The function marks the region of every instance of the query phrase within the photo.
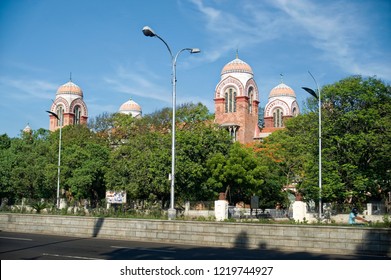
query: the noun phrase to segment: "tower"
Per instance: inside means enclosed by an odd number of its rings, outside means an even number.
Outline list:
[[[272,89],[269,94],[268,101],[265,107],[264,114],[264,127],[260,134],[260,138],[265,138],[273,132],[277,130],[281,129],[285,127],[285,121],[290,118],[297,116],[299,113],[299,107],[296,100],[296,96],[294,90],[285,84],[281,79],[281,83]]]
[[[87,107],[83,99],[83,92],[81,88],[70,80],[70,81],[59,87],[56,93],[56,97],[51,107],[50,111],[56,114],[61,119],[59,120],[54,116],[50,114],[50,131],[54,131],[60,127],[60,120],[62,120],[62,126],[77,124],[87,124],[88,114]]]
[[[236,58],[225,65],[222,70],[220,82],[216,86],[214,99],[215,107],[215,122],[229,131],[234,141],[238,141],[242,143],[252,142],[259,135],[258,120],[258,113],[259,95],[257,86],[253,76],[252,68],[245,62],[238,58],[236,54]]]

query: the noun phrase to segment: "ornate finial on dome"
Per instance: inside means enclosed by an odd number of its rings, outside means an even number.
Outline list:
[[[72,81],[72,72],[70,72],[70,81]]]
[[[236,50],[236,59],[238,59],[238,47]]]
[[[280,74],[281,84],[283,83],[283,74]]]

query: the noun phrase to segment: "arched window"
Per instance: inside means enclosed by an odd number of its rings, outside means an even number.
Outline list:
[[[57,108],[56,113],[59,119],[57,121],[57,126],[62,126],[61,122],[63,122],[63,118],[64,110],[62,106],[57,106]]]
[[[283,127],[283,113],[281,108],[276,108],[273,112],[273,117],[274,127]]]
[[[225,113],[227,113],[229,109],[228,110],[229,105],[227,104],[229,104],[228,100],[229,96],[228,98],[228,92],[225,92]]]
[[[229,130],[231,137],[234,143],[235,142],[237,141],[237,127],[233,126],[235,127],[230,127]]]
[[[75,106],[74,109],[74,124],[80,124],[81,111],[80,106]]]
[[[298,114],[297,111],[297,109],[295,106],[292,110],[292,114],[295,118]]]
[[[237,141],[237,137],[239,126],[235,125],[228,125],[230,126],[226,126],[226,128],[228,131],[231,137],[232,141],[232,142],[236,142]]]
[[[236,112],[236,96],[237,96],[236,92],[233,88],[229,88],[225,93],[225,113],[232,112]]]
[[[249,99],[248,100],[248,112],[251,114],[253,112],[253,108],[252,106],[254,98],[253,88],[250,88],[248,94]]]

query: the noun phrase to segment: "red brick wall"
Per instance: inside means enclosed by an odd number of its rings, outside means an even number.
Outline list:
[[[238,96],[236,100],[236,112],[225,113],[225,98],[215,98],[215,122],[219,124],[235,124],[239,125],[237,132],[237,140],[241,143],[246,143],[254,141],[254,133],[258,123],[258,101],[253,101],[253,106],[252,114],[248,112],[248,96]]]

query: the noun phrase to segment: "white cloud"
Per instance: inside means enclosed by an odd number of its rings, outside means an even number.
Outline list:
[[[162,87],[159,76],[152,73],[153,72],[144,73],[142,69],[138,68],[134,71],[129,69],[124,68],[123,66],[119,66],[116,70],[116,74],[115,77],[107,77],[103,80],[112,87],[114,92],[115,91],[128,94],[132,96],[138,96],[142,97],[166,102],[170,100],[170,91],[167,91],[166,87]]]
[[[45,99],[49,100],[53,97],[53,93],[55,93],[59,85],[55,85],[46,81],[41,80],[23,79],[19,78],[0,77],[0,86],[5,88],[9,90],[7,96],[18,100],[27,100],[30,98],[34,98]]]
[[[312,43],[314,47],[322,51],[324,59],[331,61],[336,65],[345,71],[351,74],[372,75],[376,74],[380,77],[390,79],[391,75],[390,69],[383,60],[378,60],[378,55],[369,49],[365,49],[363,42],[371,40],[368,19],[363,10],[356,2],[342,1],[328,1],[324,2],[304,0],[289,1],[287,0],[277,0],[270,2],[288,15],[294,24],[299,26],[310,35],[309,43]]]
[[[208,53],[204,54],[202,59],[205,61],[214,61],[218,59],[227,52],[246,46],[254,46],[259,43],[276,37],[276,32],[262,32],[264,28],[274,29],[275,22],[265,20],[263,25],[255,24],[253,15],[249,16],[251,9],[247,10],[248,6],[244,5],[240,6],[240,10],[236,10],[236,13],[224,10],[223,7],[219,9],[215,7],[208,6],[201,0],[191,0],[201,14],[206,28],[206,32],[205,35],[208,36],[210,45]],[[269,17],[263,10],[259,10],[257,15],[262,19],[262,15]]]
[[[366,48],[363,42],[370,45],[371,37],[371,29],[370,18],[365,12],[365,3],[346,1],[276,0],[264,1],[249,1],[213,3],[213,7],[205,0],[190,0],[201,14],[205,26],[206,34],[209,38],[210,48],[203,60],[208,61],[215,61],[227,52],[239,48],[257,47],[263,42],[272,41],[286,37],[289,41],[299,36],[307,39],[309,44],[321,52],[317,56],[325,61],[331,62],[344,71],[350,74],[375,75],[381,78],[391,79],[391,70],[380,54],[371,49]]]

